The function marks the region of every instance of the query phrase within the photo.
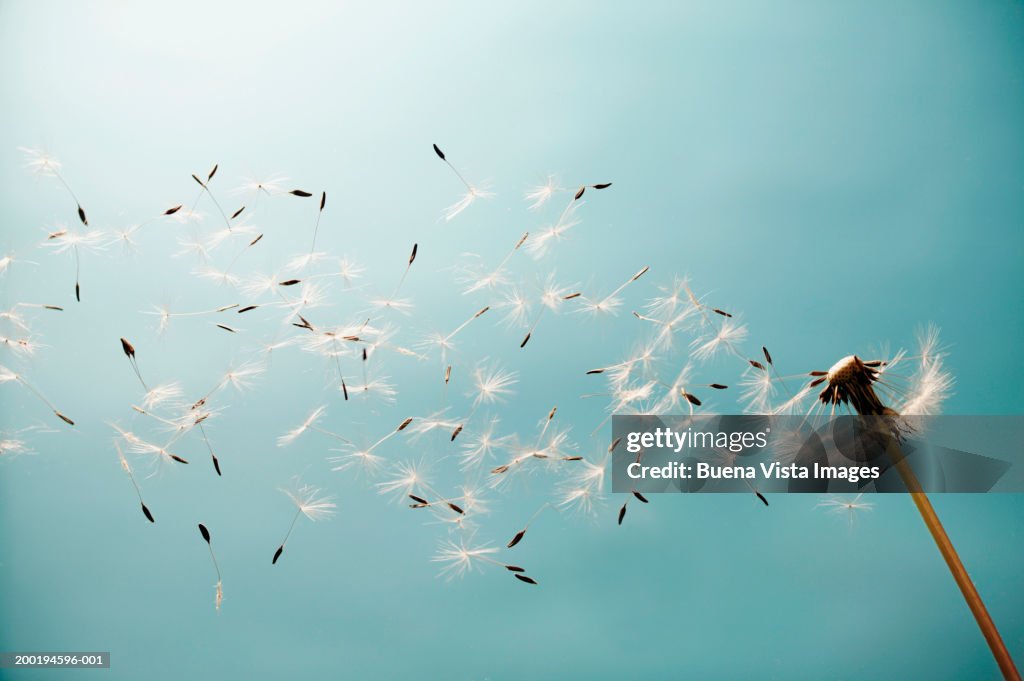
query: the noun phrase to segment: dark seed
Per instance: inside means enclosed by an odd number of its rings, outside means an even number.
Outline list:
[[[445,155],[438,146],[437,144],[433,144],[433,148],[437,156],[442,160],[446,160]]]
[[[537,585],[537,582],[533,579],[527,576],[522,574],[517,573],[513,575],[519,580],[523,582],[528,584]]]
[[[151,523],[155,523],[155,520],[152,514],[146,505],[142,502],[141,507],[143,512],[145,516]]]
[[[208,530],[204,524],[200,523],[199,522],[198,527],[203,538],[208,544],[211,542],[211,536]]]
[[[516,533],[514,537],[507,543],[507,548],[511,548],[515,546],[524,538],[526,532],[526,528]]]
[[[283,552],[284,547],[283,543],[275,552],[272,560],[272,564],[276,564],[276,563]]]

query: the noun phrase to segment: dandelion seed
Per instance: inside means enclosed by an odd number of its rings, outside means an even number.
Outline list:
[[[849,526],[852,529],[855,523],[857,513],[873,510],[874,504],[870,502],[862,501],[863,492],[850,499],[837,496],[831,496],[819,502],[815,507],[827,509],[831,513],[847,515]]]
[[[544,504],[534,512],[523,528],[517,532],[507,544],[507,548],[512,548],[519,544],[524,538],[527,532],[533,523],[543,511],[551,507],[551,504]]]
[[[300,515],[304,515],[313,522],[329,518],[335,514],[336,505],[330,497],[322,496],[319,489],[308,485],[301,485],[296,481],[294,489],[286,489],[282,490],[291,500],[296,507],[296,512],[280,545],[276,550],[271,563],[275,564],[279,559]]]
[[[115,442],[115,448],[122,468],[128,476],[137,494],[143,514],[150,523],[155,523],[154,517],[144,501],[139,485],[138,485],[131,468],[124,456],[119,444]]]
[[[545,184],[530,188],[524,195],[524,200],[531,203],[527,208],[534,211],[543,207],[556,194],[565,191],[559,186],[555,177],[549,175]]]
[[[432,147],[438,156],[455,174],[458,178],[466,187],[466,194],[460,199],[448,207],[444,211],[444,216],[446,221],[450,221],[464,211],[478,199],[483,199],[493,197],[493,193],[480,186],[476,186],[468,182],[458,170],[447,159],[435,143]]]
[[[53,414],[69,425],[74,426],[75,422],[56,408],[41,392],[20,375],[1,365],[0,366],[0,383],[13,381],[20,384],[30,392],[53,412]]]
[[[76,205],[77,215],[81,223],[85,226],[89,224],[86,214],[79,200],[61,173],[62,163],[43,150],[20,147],[20,151],[25,155],[27,167],[36,175],[55,177],[69,194]]]
[[[205,524],[199,523],[198,526],[202,537],[207,544],[216,574],[217,578],[217,582],[215,586],[216,591],[215,600],[215,609],[219,611],[223,598],[222,580],[217,559],[213,550],[211,540],[211,536]]]
[[[193,210],[204,193],[209,196],[223,220],[228,232],[232,231],[231,221],[227,216],[208,185],[215,175],[219,165],[216,163],[208,174],[205,182],[199,178],[196,174],[192,174],[192,178],[202,188],[199,196],[193,206]]]

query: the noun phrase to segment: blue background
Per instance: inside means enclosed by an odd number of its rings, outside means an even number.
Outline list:
[[[276,353],[269,373],[210,426],[226,475],[217,480],[193,441],[193,465],[141,483],[158,523],[145,524],[111,447],[109,422],[133,423],[128,405],[140,398],[116,338],[132,338],[145,376],[179,380],[195,395],[279,328],[280,314],[242,323],[238,337],[177,319],[162,337],[142,310],[164,301],[183,311],[236,302],[237,294],[191,275],[192,261],[167,257],[186,230],[168,224],[141,233],[139,254],[124,257],[117,246],[83,257],[83,302],[72,300],[72,258],[37,249],[56,222],[74,220],[73,207],[54,180],[31,178],[16,147],[44,145],[60,159],[94,226],[120,228],[196,196],[190,174],[220,163],[220,198],[246,174],[282,172],[294,186],[329,193],[319,249],[350,254],[368,267],[368,286],[388,293],[414,240],[421,250],[406,290],[418,306],[401,333],[410,344],[428,331],[453,328],[479,306],[458,297],[449,268],[467,250],[498,261],[523,231],[551,219],[526,212],[521,191],[556,172],[567,183],[615,181],[580,210],[584,221],[555,259],[561,279],[605,292],[649,264],[620,315],[604,323],[566,315],[545,320],[528,348],[518,352],[519,336],[489,323],[463,341],[469,356],[499,358],[520,373],[516,398],[502,409],[503,423],[528,430],[555,403],[588,456],[601,450],[587,435],[603,416],[583,370],[619,359],[637,337],[633,310],[679,272],[719,304],[744,313],[754,349],[765,343],[788,372],[825,368],[842,355],[912,344],[915,330],[929,320],[941,326],[958,386],[946,412],[1010,415],[1024,411],[1022,260],[1024,241],[1024,17],[1020,3],[545,3],[485,4],[175,3],[162,7],[115,3],[1,2],[0,7],[0,248],[39,264],[16,263],[0,280],[0,303],[49,302],[66,308],[32,324],[46,347],[19,368],[79,424],[67,430],[13,383],[0,386],[1,425],[8,431],[44,421],[53,431],[29,434],[36,455],[0,461],[0,650],[111,650],[111,671],[0,672],[11,678],[285,678],[562,679],[575,678],[980,679],[999,674],[979,632],[909,500],[885,497],[851,529],[805,496],[775,496],[767,510],[750,496],[659,497],[615,527],[616,498],[593,521],[555,514],[543,517],[516,555],[543,584],[533,590],[494,570],[446,583],[429,560],[444,530],[383,499],[365,479],[327,471],[325,441],[307,437],[283,451],[273,441],[321,402],[331,404],[325,428],[372,437],[403,418],[441,407],[435,375],[396,361],[387,370],[401,390],[394,408],[345,405],[325,386],[323,361],[292,349]],[[935,504],[1015,657],[1024,659],[1024,500],[1017,496],[938,497]],[[259,219],[267,241],[245,258],[244,271],[267,271],[308,247],[312,206],[279,199]],[[300,522],[281,564],[268,562],[292,513],[279,487],[298,472],[337,496],[339,516],[323,523]],[[428,147],[434,141],[470,178],[489,178],[497,195],[446,224],[438,218],[461,188]],[[478,538],[503,544],[545,491],[531,488],[507,498]],[[227,596],[220,614],[212,608],[212,568],[194,526],[200,519],[212,527]],[[400,445],[388,458],[431,458],[436,451]],[[362,309],[338,298],[339,315]]]

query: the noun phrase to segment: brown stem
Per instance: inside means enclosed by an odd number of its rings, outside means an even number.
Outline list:
[[[932,536],[967,604],[975,618],[1004,678],[1008,681],[1021,681],[1021,677],[992,618],[935,511],[927,495],[922,489],[917,477],[908,463],[896,439],[889,438],[888,451],[926,526]]]

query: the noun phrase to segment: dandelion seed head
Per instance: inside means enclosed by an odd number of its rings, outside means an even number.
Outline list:
[[[322,495],[320,489],[309,485],[296,483],[295,488],[282,490],[291,500],[299,512],[312,521],[324,520],[333,516],[336,512],[336,505],[331,497]]]

